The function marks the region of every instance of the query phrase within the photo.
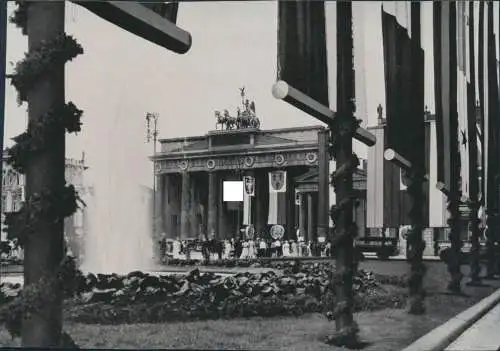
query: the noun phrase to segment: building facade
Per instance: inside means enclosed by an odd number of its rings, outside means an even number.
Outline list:
[[[160,139],[161,149],[153,158],[157,180],[155,207],[156,236],[163,232],[171,239],[199,238],[200,234],[213,234],[220,239],[241,237],[243,228],[248,225],[254,226],[257,235],[266,237],[274,225],[283,226],[285,238],[294,239],[299,234],[309,240],[327,236],[333,225],[329,217],[329,208],[335,201],[329,182],[329,175],[334,169],[334,163],[328,158],[328,132],[324,127],[318,126],[264,130],[260,130],[260,123],[255,115],[255,104],[243,103],[243,112],[239,108],[237,117],[231,117],[227,111],[215,113],[217,120],[216,129],[202,136],[167,139]],[[243,181],[246,176],[254,180],[253,195],[241,202],[224,201],[224,181]],[[355,176],[362,205],[357,207],[356,217],[365,224],[366,202],[366,170],[359,169]],[[280,190],[276,190],[276,180],[281,178]]]
[[[20,210],[22,203],[25,198],[25,188],[24,175],[17,172],[6,162],[7,158],[7,154],[5,150],[3,154],[2,183],[2,202],[1,206],[2,216],[2,236],[1,241],[7,241],[7,235],[4,231],[4,213],[17,211]],[[85,217],[86,213],[85,209],[79,209],[74,215],[65,219],[65,236],[72,251],[77,251],[79,250],[81,240],[84,234],[86,221]],[[84,154],[80,160],[66,158],[66,165],[65,176],[68,183],[73,184],[81,197],[85,196],[90,190],[85,184],[84,179],[84,172],[87,168],[85,161]],[[72,253],[77,254],[77,252]]]

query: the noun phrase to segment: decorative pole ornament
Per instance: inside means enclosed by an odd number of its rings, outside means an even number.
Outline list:
[[[337,82],[330,81],[327,55],[328,45],[332,40],[327,40],[325,25],[326,18],[324,1],[296,2],[278,1],[278,79],[272,88],[273,96],[288,103],[328,125],[329,137],[325,146],[329,152],[329,156],[335,159],[338,168],[331,175],[330,183],[336,192],[337,205],[330,208],[330,217],[335,224],[335,233],[331,246],[336,248],[337,257],[334,269],[331,273],[331,282],[336,297],[331,299],[332,305],[327,317],[335,322],[335,329],[326,339],[326,343],[349,348],[359,348],[360,344],[358,336],[359,327],[353,318],[354,305],[353,294],[353,278],[355,271],[353,242],[357,232],[357,227],[353,220],[353,211],[357,195],[353,188],[352,177],[359,164],[359,158],[352,151],[352,138],[356,139],[369,146],[373,146],[377,141],[375,136],[360,126],[361,121],[354,117],[355,107],[353,53],[352,6],[351,2],[337,2],[336,20],[337,30]],[[330,87],[336,87],[337,97],[337,113],[332,110],[328,96]],[[297,34],[306,36],[312,40],[295,40]],[[297,16],[300,10],[304,16]],[[316,19],[323,18],[322,22]]]
[[[28,126],[26,131],[12,139],[17,143],[7,150],[8,156],[7,162],[17,171],[26,175],[26,198],[20,210],[9,214],[6,219],[9,224],[9,235],[16,238],[25,251],[24,276],[24,287],[22,293],[12,301],[0,307],[0,323],[4,323],[13,337],[22,337],[22,347],[54,348],[77,348],[69,335],[62,330],[62,303],[63,291],[73,294],[75,290],[69,286],[77,273],[75,261],[64,255],[64,219],[77,211],[79,197],[73,185],[65,185],[65,133],[80,132],[82,111],[71,102],[65,103],[64,76],[64,65],[84,52],[74,38],[65,34],[64,29],[65,3],[56,1],[40,2],[19,1],[10,21],[22,29],[23,34],[28,35],[28,53],[16,65],[13,73],[7,77],[18,92],[18,103],[28,102]]]

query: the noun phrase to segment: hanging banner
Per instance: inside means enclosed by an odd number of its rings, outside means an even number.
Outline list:
[[[286,200],[287,178],[287,172],[281,170],[277,171],[269,172],[269,205],[268,224],[286,224],[286,208],[287,204]]]
[[[244,179],[244,183],[245,195],[251,197],[255,196],[255,178],[251,176],[245,176]]]
[[[281,171],[274,171],[269,173],[269,185],[270,193],[282,193],[286,192],[287,173],[288,172],[284,171],[279,170]]]

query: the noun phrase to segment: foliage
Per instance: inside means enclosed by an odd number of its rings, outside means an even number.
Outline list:
[[[28,99],[28,92],[41,77],[53,73],[62,68],[66,62],[70,61],[79,55],[83,53],[83,49],[72,36],[64,34],[57,37],[52,41],[43,43],[40,47],[25,54],[25,58],[17,63],[14,70],[14,74],[10,75],[11,83],[18,92],[18,103],[20,104]]]
[[[21,29],[23,34],[27,36],[27,12],[28,2],[23,0],[17,0],[15,2],[17,6],[16,10],[13,13],[9,19],[9,22],[15,24],[16,26],[17,27]]]
[[[185,275],[154,276],[139,272],[133,272],[126,276],[94,274],[84,276],[80,273],[71,275],[72,288],[64,295],[68,298],[77,297],[67,300],[66,314],[70,320],[86,323],[112,324],[174,321],[261,316],[266,317],[282,315],[298,315],[311,312],[323,312],[328,318],[333,314],[327,309],[335,299],[334,285],[341,282],[330,280],[331,264],[327,263],[303,264],[298,271],[292,272],[296,266],[287,263],[283,276],[270,271],[263,273],[242,273],[225,277],[211,273],[201,273],[197,268]],[[388,292],[378,279],[382,277],[361,269],[355,276],[353,286],[355,294],[354,311],[368,311],[386,308],[403,308],[406,294],[401,290],[394,292]],[[11,302],[19,288],[9,284],[1,285],[0,301]],[[387,279],[385,284],[399,281],[393,277]]]
[[[8,237],[11,239],[18,239],[19,245],[24,246],[30,235],[35,233],[41,221],[58,221],[73,214],[77,210],[79,197],[73,185],[67,185],[58,192],[53,192],[45,191],[40,194],[35,194],[26,201],[18,212],[5,213],[5,223],[8,227]]]
[[[81,118],[83,111],[78,109],[73,102],[69,102],[61,108],[51,111],[43,118],[34,123],[29,124],[28,130],[12,139],[17,143],[12,147],[7,150],[9,155],[7,161],[16,171],[24,173],[27,165],[36,153],[50,147],[52,141],[59,131],[65,130],[69,133],[76,133],[81,131]]]
[[[42,313],[44,307],[54,302],[58,295],[56,292],[62,290],[66,295],[71,296],[76,287],[73,278],[78,276],[75,264],[72,259],[67,258],[62,260],[54,275],[48,274],[32,284],[26,285],[14,299],[9,300],[10,295],[0,294],[0,301],[6,302],[0,306],[0,324],[4,323],[13,337],[20,336],[22,320],[33,313]],[[34,156],[41,151],[51,151],[54,136],[61,132],[78,132],[81,128],[80,120],[82,112],[70,101],[67,105],[53,105],[45,115],[30,119],[27,131],[14,138],[16,144],[8,150],[9,155],[8,162],[17,170],[23,173]],[[18,238],[22,247],[31,235],[35,235],[41,223],[51,223],[63,221],[65,217],[71,216],[77,210],[79,199],[74,186],[61,184],[61,189],[45,189],[35,194],[27,192],[27,199],[19,212],[8,215],[6,219],[9,229],[9,236]],[[43,79],[51,75],[64,74],[64,64],[83,53],[83,48],[74,38],[65,34],[62,34],[52,40],[44,42],[27,53],[23,59],[16,64],[13,74],[8,76],[18,93],[18,103],[27,102],[30,90]],[[16,1],[18,7],[10,18],[10,22],[21,28],[24,34],[27,34],[28,11],[29,1]],[[60,346],[65,347],[78,348],[69,335],[63,331]],[[64,173],[64,167],[61,167],[60,172]]]

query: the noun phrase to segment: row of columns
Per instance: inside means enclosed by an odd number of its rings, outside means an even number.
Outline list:
[[[222,182],[225,175],[223,171],[209,171],[204,182],[193,173],[185,172],[179,177],[168,175],[159,175],[157,179],[157,193],[155,215],[156,236],[165,231],[173,238],[178,236],[182,239],[189,238],[197,238],[200,233],[197,215],[199,208],[203,207],[202,214],[203,232],[210,235],[214,230],[217,238],[232,237],[235,233],[228,233],[226,205],[223,200],[222,193]],[[319,202],[327,191],[322,192],[301,193],[301,205],[299,211],[299,223],[300,232],[307,235],[307,240],[313,240],[319,236],[327,236],[320,229],[323,220],[323,228],[328,228],[327,207],[321,206]],[[255,197],[252,198],[253,203],[251,211],[252,222],[258,234],[264,232],[267,226],[268,206],[268,187],[267,170],[253,171],[243,173],[256,177]],[[286,222],[286,231],[289,237],[295,237],[295,221],[291,216]],[[295,205],[293,187],[291,180],[288,188],[291,195],[287,202],[288,212],[294,211]],[[178,222],[172,223],[171,215],[175,215]],[[328,204],[327,199],[322,200]],[[180,187],[180,192],[175,188]],[[197,197],[197,193],[203,194]],[[324,211],[318,211],[323,207]],[[257,200],[259,206],[255,205]]]
[[[305,192],[300,194],[300,200],[299,223],[299,230],[305,241],[316,240],[319,234],[318,229],[318,223],[317,218],[318,210],[318,203],[314,192]]]
[[[176,223],[170,223],[170,214],[178,214],[180,225],[179,232],[175,234],[182,239],[198,237],[200,228],[196,225],[199,205],[203,206],[202,217],[206,212],[206,220],[201,221],[206,224],[202,231],[209,235],[214,231],[217,237],[222,238],[227,236],[227,229],[226,222],[227,216],[226,205],[223,200],[222,193],[223,181],[225,173],[221,171],[209,171],[207,175],[206,185],[193,173],[185,172],[181,174],[181,181],[175,184],[170,183],[179,177],[168,175],[157,175],[156,204],[154,214],[155,232],[157,236],[162,232],[174,233]],[[257,230],[263,230],[267,222],[267,184],[264,172],[246,171],[244,175],[257,177],[254,201],[252,208],[252,220]],[[175,191],[176,186],[180,186],[180,197]],[[256,198],[260,205],[255,207]],[[204,195],[197,196],[198,192]]]

